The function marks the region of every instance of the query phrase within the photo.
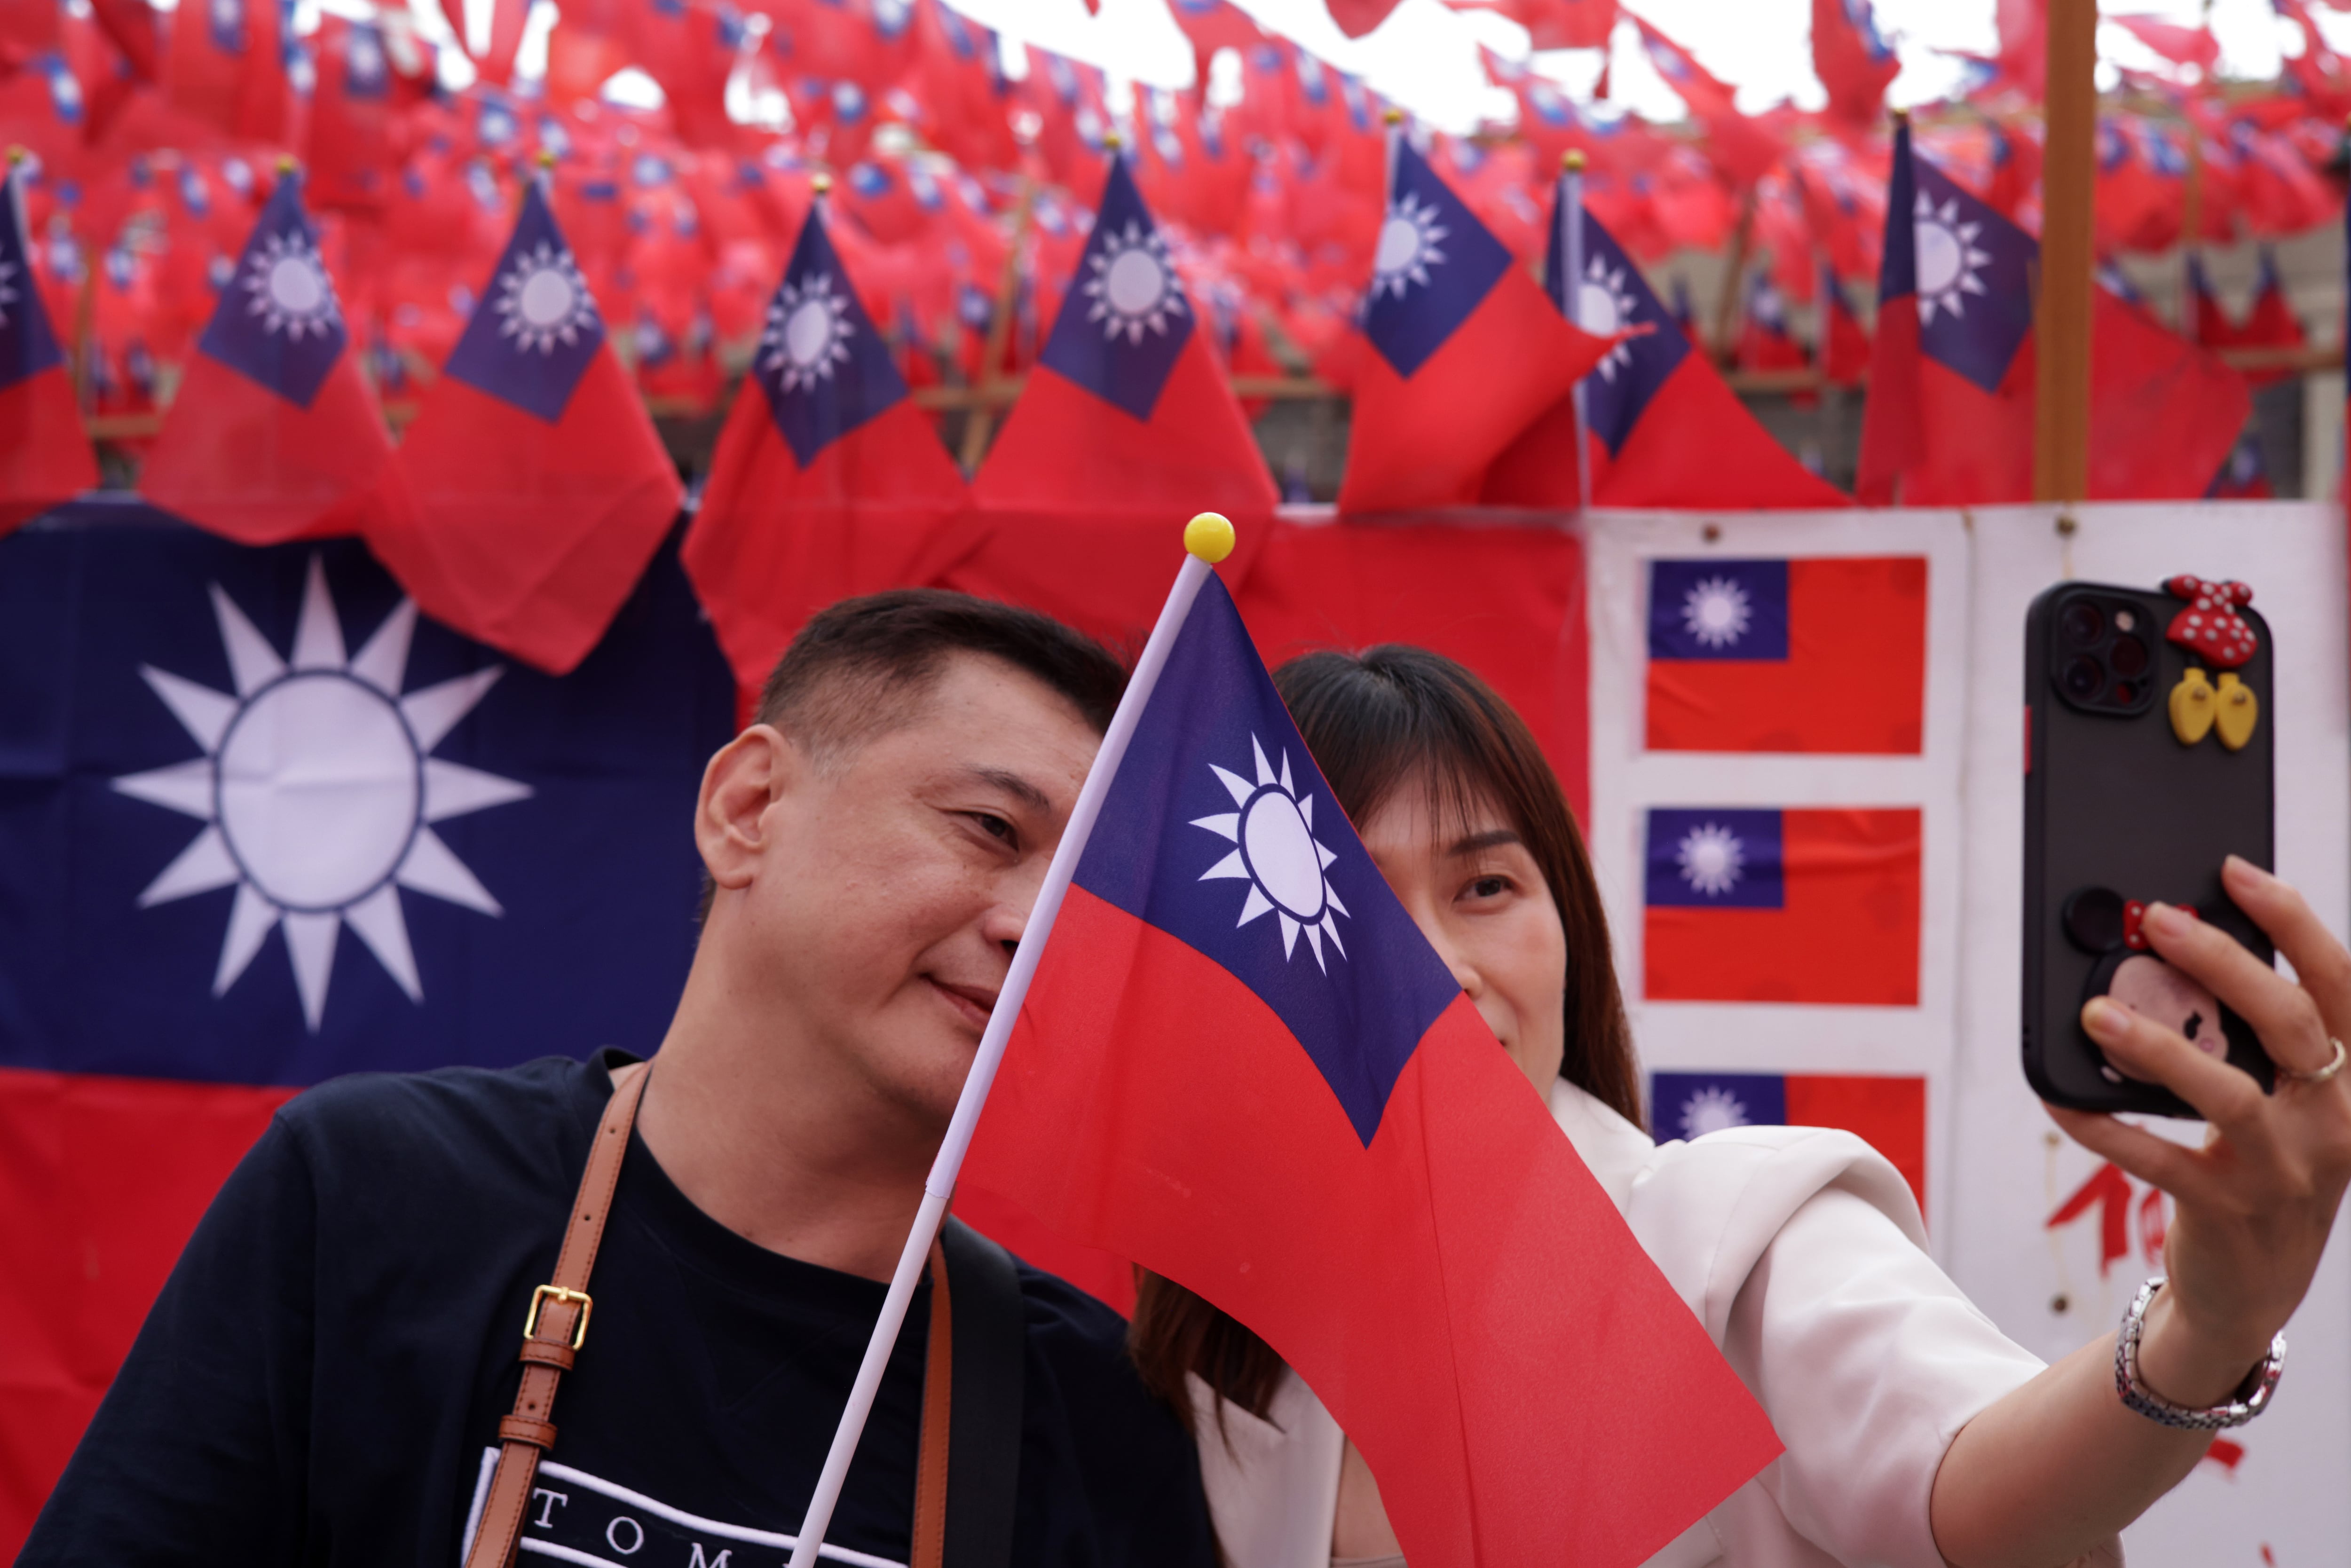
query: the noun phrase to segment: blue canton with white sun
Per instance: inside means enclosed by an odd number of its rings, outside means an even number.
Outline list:
[[[1097,216],[1079,267],[1078,280],[1064,300],[1040,361],[1138,420],[1148,420],[1195,328],[1195,317],[1163,236],[1136,188],[1123,156],[1113,156]]]
[[[605,328],[585,279],[551,213],[538,180],[528,183],[521,210],[489,289],[447,361],[446,372],[471,386],[551,423],[559,421],[580,380],[604,343]]]
[[[316,231],[302,206],[298,174],[283,176],[256,224],[199,342],[201,351],[298,406],[308,408],[347,345],[348,336],[336,292],[320,256]]]
[[[1656,808],[1648,812],[1646,904],[1650,907],[1777,908],[1784,904],[1781,814],[1777,810]]]

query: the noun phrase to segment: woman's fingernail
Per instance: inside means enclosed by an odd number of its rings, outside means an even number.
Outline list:
[[[2274,880],[2270,873],[2241,856],[2232,853],[2224,860],[2224,870],[2232,872],[2241,876],[2260,883]]]
[[[2142,924],[2161,936],[2175,937],[2182,935],[2188,930],[2189,923],[2187,917],[2174,906],[2158,902],[2147,906],[2142,918]]]
[[[2085,1004],[2083,1014],[2084,1025],[2092,1034],[2106,1038],[2117,1037],[2124,1032],[2126,1022],[2122,1007],[2105,998],[2093,998]]]

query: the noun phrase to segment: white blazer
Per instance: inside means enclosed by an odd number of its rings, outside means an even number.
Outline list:
[[[1660,1145],[1593,1097],[1562,1080],[1550,1097],[1553,1114],[1643,1246],[1768,1413],[1787,1451],[1650,1561],[1652,1568],[1944,1568],[1928,1521],[1932,1480],[1949,1444],[1966,1421],[2043,1369],[2041,1361],[2003,1336],[1928,1258],[1917,1202],[1895,1167],[1852,1134],[1817,1129],[1749,1126]],[[1264,1419],[1217,1400],[1196,1376],[1191,1382],[1205,1488],[1230,1568],[1328,1568],[1343,1437],[1332,1416],[1295,1375],[1285,1375]]]

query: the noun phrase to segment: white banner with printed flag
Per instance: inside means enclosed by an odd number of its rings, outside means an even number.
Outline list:
[[[2168,1201],[2055,1134],[2019,1067],[2023,619],[2032,596],[2064,577],[2150,586],[2179,572],[2250,582],[2277,639],[2278,863],[2339,933],[2351,926],[2351,695],[2347,689],[2343,513],[2325,505],[2206,505],[2078,507],[2068,533],[2049,508],[1721,516],[1597,512],[1585,523],[1591,633],[1592,843],[1660,1139],[1768,1121],[1847,1127],[1871,1140],[1920,1188],[1937,1259],[2013,1339],[2052,1360],[2109,1330],[2161,1251]],[[2210,1458],[2125,1538],[2133,1568],[2339,1562],[2351,1512],[2351,1266],[2336,1245],[2293,1324],[2290,1369],[2271,1413],[2215,1443]]]

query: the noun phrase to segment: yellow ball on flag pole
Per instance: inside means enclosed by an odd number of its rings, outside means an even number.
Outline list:
[[[1221,562],[1232,552],[1236,540],[1234,527],[1224,516],[1212,512],[1202,512],[1191,519],[1184,529],[1184,544],[1188,552],[1212,566]]]

